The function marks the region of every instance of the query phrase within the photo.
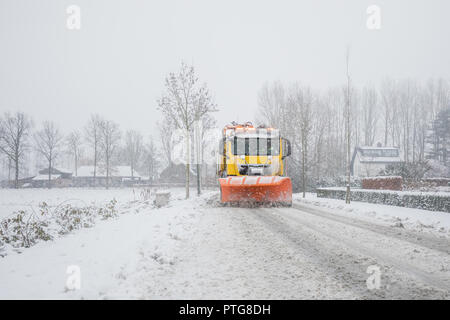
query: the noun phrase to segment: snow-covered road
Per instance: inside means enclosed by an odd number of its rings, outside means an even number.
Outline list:
[[[136,283],[144,283],[146,279],[153,278],[146,285],[142,298],[200,298],[286,299],[323,299],[334,298],[367,299],[450,298],[450,243],[448,239],[402,231],[353,219],[348,219],[315,210],[297,204],[292,208],[203,208],[194,236],[179,258],[180,262],[163,271],[158,277],[152,278],[150,274],[144,275]],[[371,275],[366,272],[369,266],[380,267],[380,289],[369,290],[365,281]]]
[[[217,206],[217,193],[210,193],[200,200],[180,201],[167,208],[155,209],[142,208],[140,212],[122,216],[116,220],[104,222],[96,226],[62,238],[52,243],[41,243],[18,254],[5,257],[0,263],[0,298],[89,298],[112,299],[123,298],[146,299],[332,299],[367,299],[450,298],[450,240],[447,234],[424,232],[385,224],[359,217],[344,215],[327,208],[316,207],[297,199],[292,208],[242,208]],[[70,291],[63,288],[66,280],[65,267],[71,264],[80,264],[83,284],[80,290]],[[380,288],[369,289],[365,280],[374,275],[368,271],[380,270]]]

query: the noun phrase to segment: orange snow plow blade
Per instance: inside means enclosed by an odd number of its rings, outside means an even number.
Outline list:
[[[292,205],[292,186],[290,178],[277,176],[232,176],[234,177],[221,178],[219,179],[221,194],[221,203],[243,203],[247,202],[258,203],[276,203],[286,205]]]

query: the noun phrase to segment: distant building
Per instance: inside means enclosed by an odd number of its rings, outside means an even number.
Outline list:
[[[123,186],[132,185],[141,181],[141,177],[134,169],[132,173],[131,166],[115,166],[111,168],[109,186]],[[82,166],[77,169],[77,175],[73,177],[73,185],[76,186],[83,187],[87,186],[94,187],[94,166]],[[95,186],[106,186],[106,170],[100,166],[96,168],[95,182]]]
[[[170,165],[163,170],[160,175],[159,182],[166,184],[179,184],[184,185],[186,180],[186,166],[183,164],[178,164],[170,163]],[[192,178],[190,180],[190,185],[195,185],[196,181],[195,176],[196,178],[196,173],[193,169],[193,166],[191,166],[190,174]]]
[[[50,169],[46,168],[39,171],[39,174],[35,176],[31,179],[30,183],[32,187],[49,187],[49,182],[51,185],[51,187],[69,187],[72,183],[72,173],[70,170],[59,168],[51,168],[50,181],[49,178],[49,170]]]
[[[402,161],[400,155],[399,148],[395,147],[380,147],[382,146],[375,147],[361,146],[355,148],[351,162],[351,172],[353,176],[365,177],[374,176],[378,175],[381,170],[385,169],[388,164],[401,163]]]

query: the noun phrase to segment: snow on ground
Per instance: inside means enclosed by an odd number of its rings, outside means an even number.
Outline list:
[[[166,207],[156,209],[150,202],[141,201],[131,189],[101,190],[55,189],[51,190],[24,190],[20,196],[9,189],[7,201],[2,197],[0,202],[20,207],[20,198],[25,204],[49,201],[53,204],[75,196],[84,201],[109,201],[112,195],[119,200],[121,214],[115,218],[98,222],[94,227],[78,230],[49,242],[41,242],[18,253],[12,253],[0,259],[0,299],[50,299],[174,299],[304,299],[363,299],[450,298],[450,242],[439,227],[448,227],[448,214],[420,210],[354,202],[348,206],[337,200],[317,198],[310,193],[305,200],[296,193],[293,208],[248,208],[222,207],[218,205],[218,191],[207,191],[200,198],[193,193],[190,200],[183,200],[183,189],[172,189],[171,203]],[[374,265],[380,267],[382,272],[381,288],[371,291],[366,287],[367,268]],[[69,266],[79,266],[81,289],[71,290],[66,282],[74,276],[67,273]],[[406,227],[400,229],[396,223],[401,221]],[[433,228],[418,227],[420,223]]]
[[[311,206],[320,207],[326,209],[332,209],[334,214],[344,215],[350,217],[357,217],[368,221],[391,226],[402,227],[418,231],[423,231],[438,234],[442,236],[446,235],[450,237],[450,213],[424,210],[394,206],[368,203],[364,202],[352,201],[349,205],[345,204],[344,200],[323,198],[317,197],[315,193],[306,193],[306,198],[302,198],[302,194],[293,194],[294,201]]]
[[[55,188],[51,189],[37,188],[32,188],[28,189],[0,189],[0,219],[10,215],[15,211],[22,210],[36,210],[41,202],[45,202],[52,207],[65,203],[77,204],[82,206],[91,204],[100,205],[115,199],[120,203],[135,200],[139,198],[139,193],[141,189],[125,188],[113,188],[108,190],[101,188],[90,189],[88,188]]]
[[[181,190],[172,190],[172,204],[166,208],[158,209],[142,202],[134,202],[134,195],[131,189],[117,189],[104,192],[99,190],[76,190],[76,197],[79,199],[90,192],[95,193],[82,199],[85,201],[101,199],[107,201],[113,196],[118,196],[122,200],[121,214],[118,218],[100,222],[92,228],[81,229],[50,242],[41,242],[30,248],[23,249],[20,255],[12,252],[0,260],[0,299],[17,299],[21,298],[32,299],[99,299],[106,292],[115,288],[123,279],[123,272],[139,259],[143,250],[154,250],[154,260],[161,264],[170,262],[171,257],[166,255],[172,251],[178,240],[189,228],[189,221],[192,213],[184,208],[192,206],[194,200],[176,205],[183,196]],[[67,290],[66,283],[68,279],[67,268],[74,265],[80,268],[82,290],[73,291]],[[55,189],[53,194],[44,192],[48,199],[58,202],[63,200],[65,190],[67,198],[74,196],[74,190],[62,189]],[[37,192],[32,192],[32,197],[23,197],[39,202]],[[133,201],[126,205],[126,200]],[[94,198],[95,194],[99,195],[98,199]],[[27,193],[31,190],[21,190]]]

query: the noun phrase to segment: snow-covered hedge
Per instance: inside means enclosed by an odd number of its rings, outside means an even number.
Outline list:
[[[29,247],[41,240],[47,241],[52,239],[52,237],[48,231],[49,223],[43,219],[41,219],[33,214],[28,214],[25,210],[20,210],[13,215],[12,217],[4,219],[0,221],[0,237],[1,241],[11,245],[14,247]]]
[[[434,177],[436,178],[427,178],[423,180],[426,182],[431,183],[436,186],[449,186],[450,184],[450,178],[438,177]]]
[[[390,205],[428,210],[450,212],[450,193],[448,194],[441,192],[409,192],[399,191],[377,190],[353,189],[351,192],[351,200],[358,201]],[[317,188],[317,197],[339,199],[345,199],[345,188]]]
[[[72,205],[68,203],[52,208],[44,202],[39,205],[39,212],[22,210],[15,212],[9,217],[0,220],[0,257],[5,244],[15,248],[30,247],[40,241],[46,241],[51,240],[59,235],[70,233],[74,230],[93,226],[99,218],[103,220],[117,216],[118,211],[116,208],[117,201],[114,199],[103,206],[98,207],[93,205],[80,207]]]
[[[362,179],[362,188],[365,189],[369,189],[390,190],[402,190],[402,186],[403,180],[401,176],[378,176],[376,177],[367,177]]]

